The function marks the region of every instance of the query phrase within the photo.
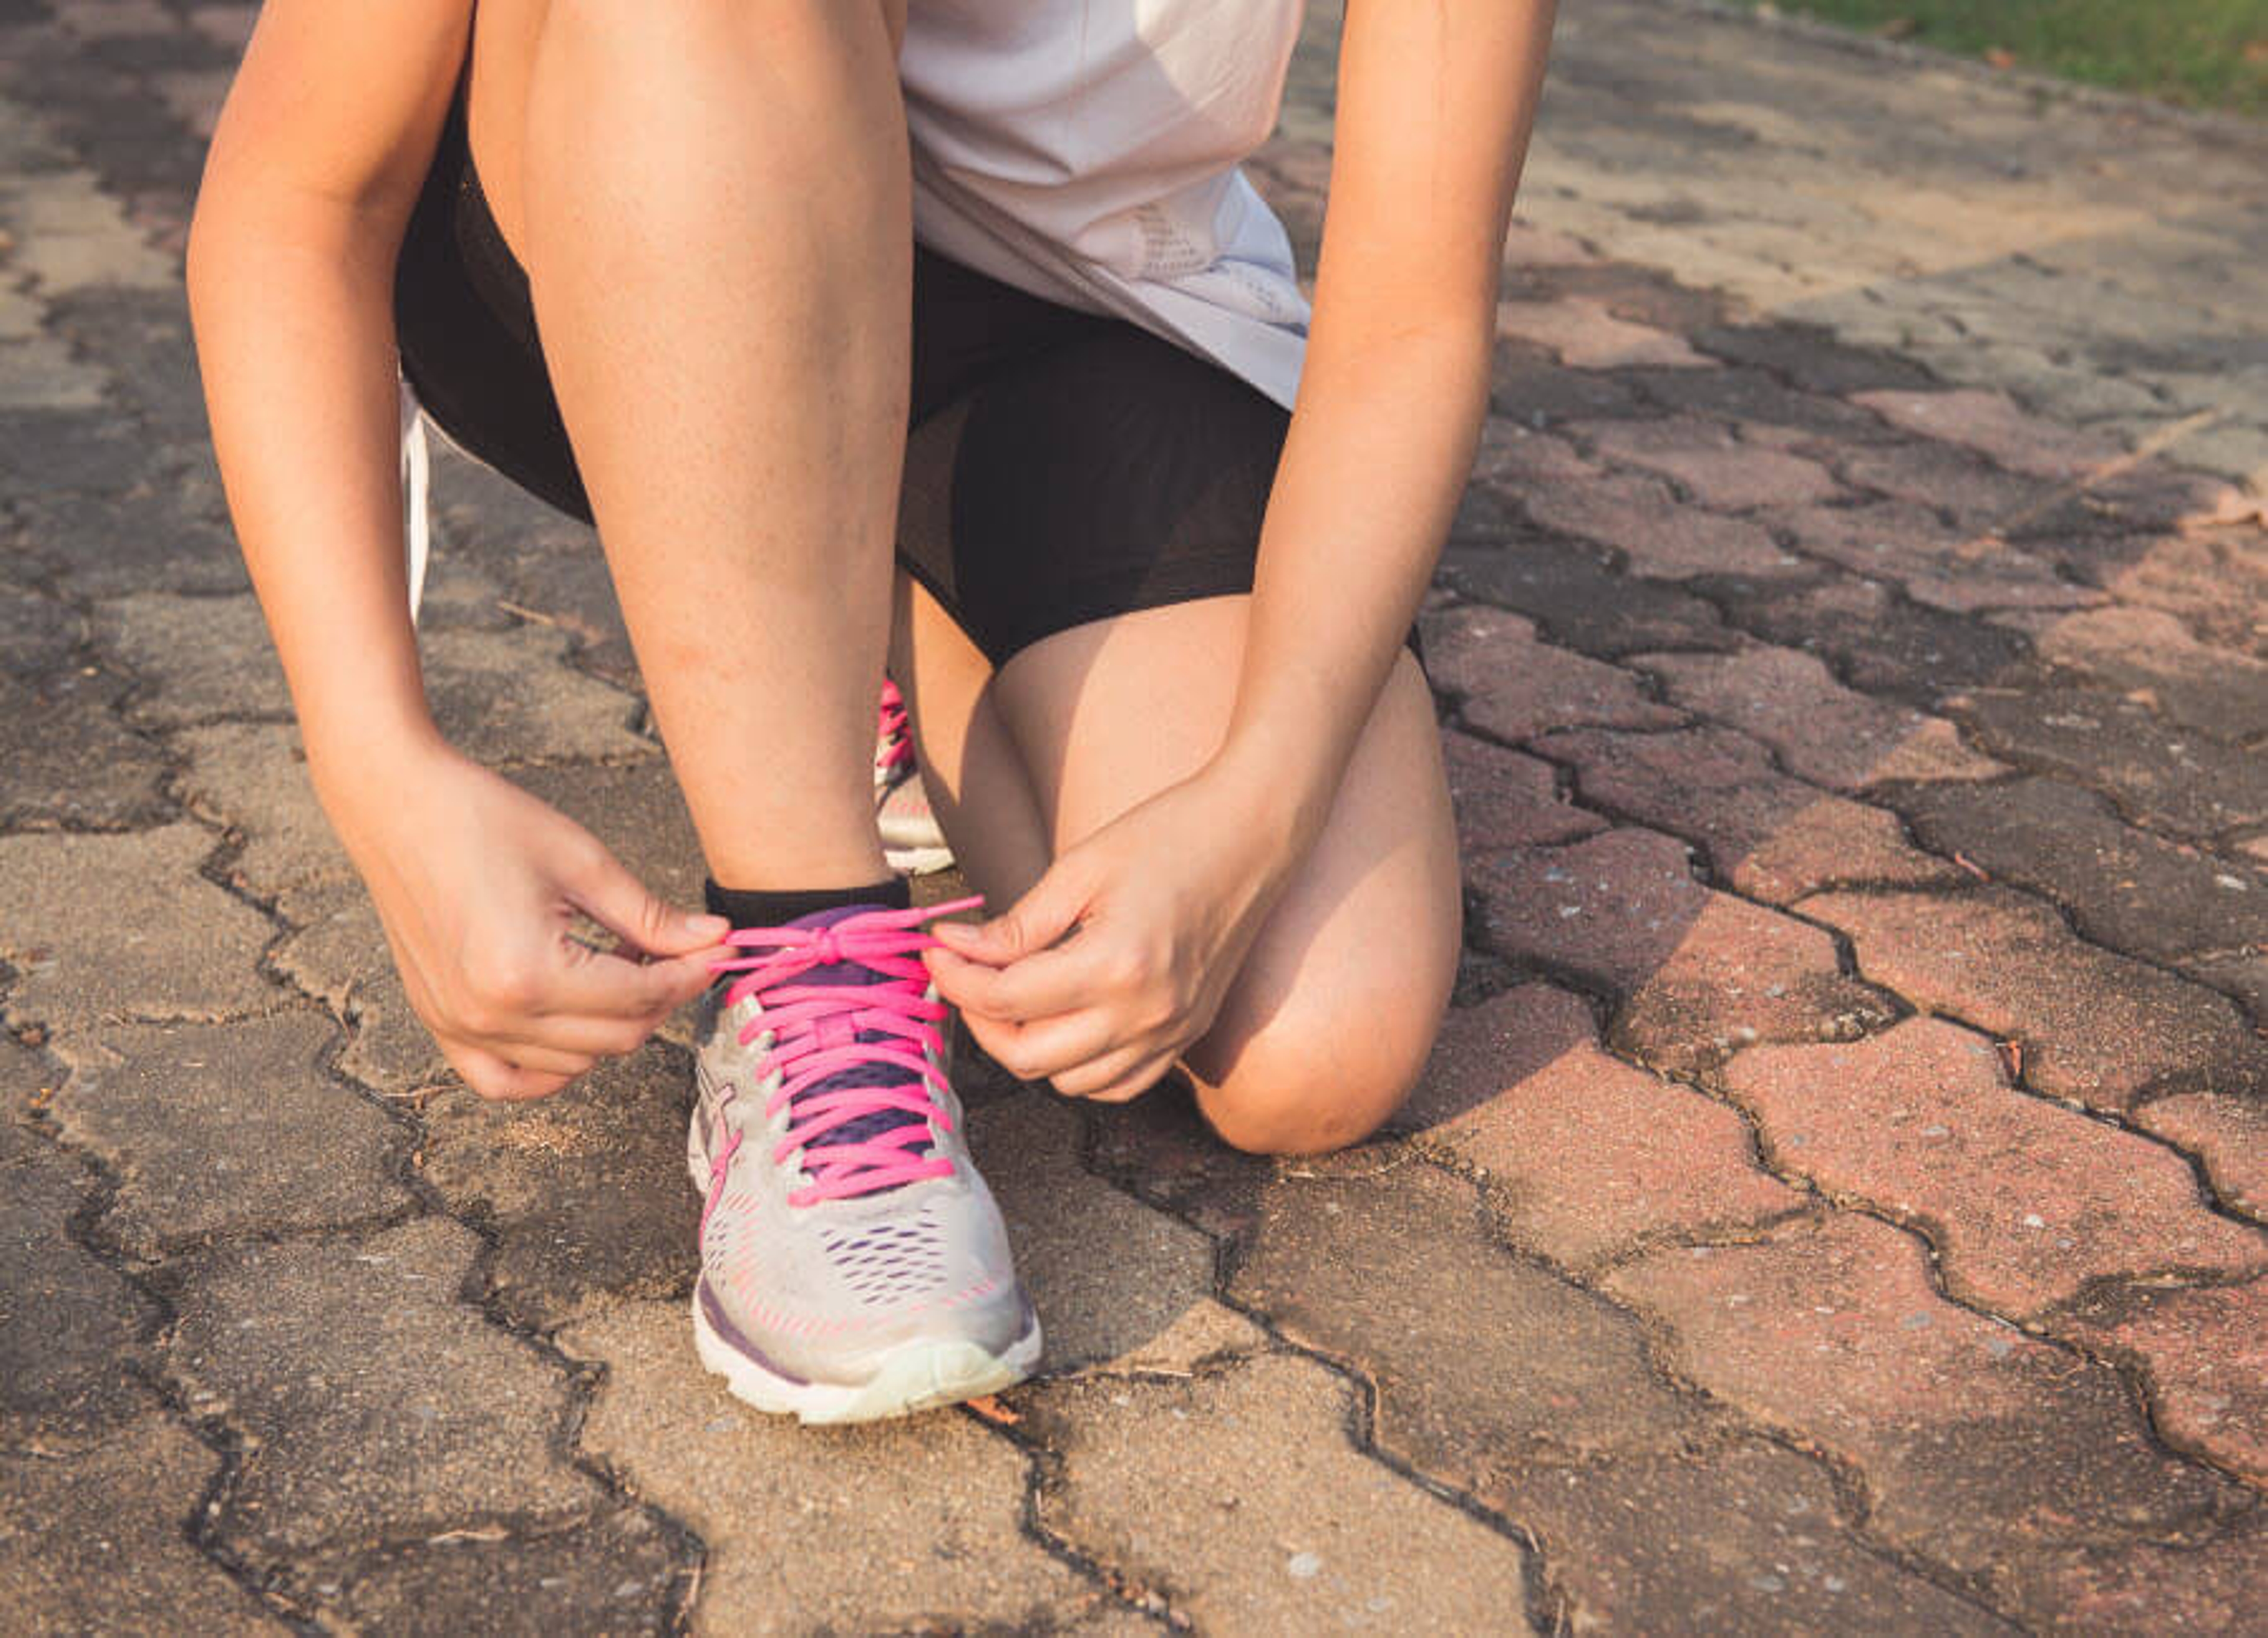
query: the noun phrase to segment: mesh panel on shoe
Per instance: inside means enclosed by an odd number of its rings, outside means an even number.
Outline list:
[[[907,1219],[828,1231],[822,1236],[827,1253],[847,1287],[863,1301],[880,1307],[935,1289],[945,1281],[944,1237],[932,1206],[926,1205]]]

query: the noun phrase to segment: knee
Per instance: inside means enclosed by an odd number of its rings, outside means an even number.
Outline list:
[[[1358,1040],[1341,1020],[1335,1028],[1270,1029],[1253,1037],[1219,1063],[1200,1048],[1189,1061],[1201,1110],[1217,1134],[1234,1148],[1256,1155],[1324,1155],[1356,1144],[1374,1133],[1405,1101],[1426,1065],[1439,1011],[1418,1007],[1405,1018],[1378,1023],[1367,1019]]]

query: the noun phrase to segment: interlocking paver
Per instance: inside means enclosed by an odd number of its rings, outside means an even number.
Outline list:
[[[1932,508],[1958,527],[1980,531],[1999,527],[2045,499],[2051,491],[2044,481],[2014,475],[1955,446],[1933,442],[1862,446],[1846,453],[1835,464],[1839,477],[1859,489]]]
[[[1426,616],[1423,625],[1429,674],[1436,685],[1462,696],[1462,714],[1467,722],[1504,741],[1520,741],[1559,727],[1589,723],[1638,727],[1675,726],[1682,715],[1643,697],[1631,674],[1537,640],[1533,622],[1497,608],[1455,608]]]
[[[684,1302],[626,1302],[564,1331],[560,1341],[575,1356],[604,1364],[607,1373],[581,1433],[582,1449],[606,1460],[645,1497],[691,1527],[706,1545],[697,1627],[718,1634],[1022,1626],[1051,1611],[1071,1615],[1106,1597],[1021,1531],[1027,1481],[1026,1457],[971,1418],[948,1412],[844,1428],[808,1428],[740,1406],[693,1358]]]
[[[1419,1130],[1416,1143],[1472,1168],[1482,1181],[1491,1217],[1511,1242],[1569,1265],[1590,1265],[1623,1254],[1646,1240],[1671,1233],[1715,1233],[1768,1221],[1802,1206],[1803,1197],[1764,1172],[1753,1154],[1747,1129],[1733,1110],[1618,1061],[1601,1050],[1590,1011],[1580,998],[1546,985],[1526,985],[1449,1015],[1424,1076],[1396,1123]]]
[[[1634,365],[1670,365],[1704,368],[1714,361],[1695,352],[1675,333],[1616,317],[1603,302],[1587,296],[1571,296],[1550,301],[1515,300],[1498,303],[1498,332],[1550,349],[1565,364],[1586,369]]]
[[[1018,1393],[1028,1431],[1059,1456],[1062,1477],[1040,1493],[1039,1522],[1126,1582],[1157,1597],[1202,1630],[1300,1633],[1354,1626],[1412,1630],[1530,1631],[1524,1606],[1525,1552],[1512,1539],[1403,1481],[1351,1444],[1351,1388],[1314,1361],[1280,1353],[1226,1365],[1182,1379],[1082,1378]]]
[[[38,689],[0,676],[0,759],[9,774],[0,795],[0,828],[45,826],[118,828],[154,823],[168,816],[163,787],[167,759],[153,742],[128,730],[110,708],[119,688],[114,679],[63,671]]]
[[[74,597],[124,600],[139,638],[170,621],[187,640],[231,640],[256,630],[224,600],[242,597],[248,587],[243,564],[222,515],[218,483],[155,443],[114,463],[104,476],[119,490],[99,483],[87,492],[54,491],[32,496],[19,508],[18,535],[26,557],[48,570],[64,591]],[[172,598],[220,601],[210,609],[175,609]],[[226,656],[240,668],[258,660],[250,650]],[[197,616],[223,622],[217,628],[198,626]]]
[[[1647,651],[1685,649],[1719,652],[1736,648],[1742,640],[1707,601],[1660,580],[1626,579],[1611,572],[1594,550],[1521,538],[1497,550],[1453,547],[1444,555],[1443,579],[1469,597],[1506,607],[1533,618],[1549,641],[1609,660]]]
[[[7,1592],[9,1626],[24,1633],[284,1633],[291,1629],[269,1615],[215,1564],[193,1548],[186,1535],[221,1459],[163,1416],[153,1413],[125,1425],[104,1446],[68,1457],[0,1453],[0,1587]]]
[[[206,1018],[266,1009],[278,998],[255,970],[272,930],[266,920],[196,874],[216,846],[216,837],[195,824],[179,823],[129,835],[39,834],[0,837],[0,951],[23,975],[4,1008],[11,1021],[77,1028],[105,1018]],[[141,883],[132,896],[121,895],[119,884]]]
[[[2257,1280],[2240,1285],[2175,1289],[2132,1288],[2109,1294],[2075,1316],[2080,1334],[2098,1346],[2140,1361],[2157,1426],[2176,1448],[2202,1455],[2257,1486],[2268,1489],[2268,1281]]]
[[[336,1063],[340,1073],[384,1095],[403,1095],[431,1086],[448,1072],[439,1049],[412,1009],[390,955],[381,924],[367,895],[357,882],[337,882],[287,896],[281,911],[296,929],[278,941],[269,959],[276,971],[292,985],[324,1002],[350,1029],[350,1037]]]
[[[1705,887],[1692,877],[1683,845],[1655,832],[1620,828],[1565,847],[1513,850],[1470,860],[1467,873],[1484,897],[1486,936],[1505,955],[1576,973],[1623,995],[1611,1038],[1651,1062],[1678,1070],[1703,1066],[1757,1040],[1815,1040],[1858,1033],[1890,1015],[1878,994],[1842,975],[1832,940],[1820,929]]]
[[[1776,511],[1767,517],[1771,525],[1786,532],[1798,553],[1828,560],[1859,574],[1894,580],[1916,602],[1959,615],[1990,609],[2055,609],[2081,607],[2102,601],[2107,594],[2063,579],[2054,561],[1991,535],[1954,528],[1925,506],[1906,501],[1876,500],[1852,505],[1801,507]]]
[[[2225,1203],[2262,1221],[2268,1221],[2268,1108],[2255,1101],[2215,1091],[2181,1094],[2151,1102],[2132,1113],[2136,1125],[2200,1157],[2211,1184]]]
[[[1550,734],[1534,742],[1540,754],[1572,764],[1581,799],[1648,825],[1687,837],[1703,846],[1717,875],[1738,893],[1782,905],[1827,886],[1859,883],[1929,885],[1961,882],[1958,868],[1910,845],[1895,815],[1802,784],[1774,770],[1762,745],[1728,728],[1703,727],[1646,735],[1592,729]]]
[[[1677,704],[1733,726],[1769,745],[1790,773],[1833,789],[1852,792],[1881,781],[1984,778],[2001,771],[2000,765],[1962,743],[1952,724],[1852,691],[1835,680],[1817,656],[1785,647],[1754,646],[1729,655],[1664,653],[1640,657],[1636,663],[1661,678],[1667,696]]]
[[[1800,570],[1800,561],[1782,550],[1764,527],[1749,519],[1721,515],[1678,500],[1660,480],[1633,474],[1624,474],[1582,483],[1542,488],[1522,498],[1527,513],[1540,526],[1616,550],[1627,559],[1634,574],[1674,581],[1724,572],[1767,576]]]
[[[1852,398],[1894,424],[1918,434],[1966,445],[2012,471],[2043,478],[2069,480],[2096,471],[2126,454],[2123,443],[2101,432],[2075,431],[2028,414],[2003,393],[1970,389],[1930,392],[1887,389],[1856,393]]]
[[[1444,756],[1457,818],[1460,845],[1468,852],[1566,841],[1605,828],[1607,821],[1558,795],[1556,771],[1547,761],[1452,730],[1443,735]]]
[[[2043,659],[2130,697],[2140,696],[2174,723],[2230,741],[2246,742],[2268,733],[2268,661],[2199,643],[2179,620],[2161,610],[2117,608],[2090,610],[2060,619],[2041,637],[2037,646]]]
[[[408,1206],[411,1197],[391,1174],[402,1134],[379,1108],[328,1078],[322,1063],[337,1037],[330,1022],[309,1008],[230,1024],[144,1026],[65,1036],[57,1049],[72,1073],[54,1100],[51,1115],[66,1138],[99,1158],[116,1182],[115,1199],[101,1219],[102,1233],[144,1259],[207,1238],[246,1232],[280,1232],[363,1221]]]
[[[2027,646],[2021,636],[2004,625],[1960,616],[1905,599],[1877,581],[1840,574],[1800,585],[1753,587],[1734,579],[1730,617],[1768,641],[1818,653],[1830,661],[1845,682],[1870,695],[1885,693],[1930,709],[1949,690],[1989,684],[2005,677],[2024,658]]]
[[[1830,473],[1815,461],[1764,444],[1744,441],[1721,421],[1690,415],[1679,415],[1659,420],[1621,420],[1576,424],[1568,429],[1569,435],[1612,464],[1638,467],[1673,479],[1700,505],[1716,510],[1743,511],[1767,505],[1795,505],[1828,500],[1842,491]],[[1746,565],[1728,561],[1722,569],[1737,573]]]
[[[2011,889],[1992,888],[1955,895],[1831,893],[1803,900],[1799,911],[1845,931],[1854,942],[1860,973],[1915,1002],[2018,1043],[2025,1082],[2045,1093],[2106,1110],[2123,1110],[2153,1090],[2253,1088],[2268,1082],[2268,1050],[2228,1000],[2212,992],[2076,939],[2048,904]]]
[[[1778,1163],[1838,1198],[1848,1198],[1930,1232],[1948,1291],[2004,1316],[2029,1318],[2078,1295],[2094,1280],[2175,1272],[2226,1276],[2268,1267],[2268,1236],[2209,1212],[2187,1164],[2167,1148],[2011,1088],[1992,1042],[1939,1019],[1912,1019],[1862,1043],[1758,1049],[1737,1057],[1723,1073],[1727,1091],[1756,1117],[1764,1143]]]
[[[2029,778],[1987,786],[1936,786],[1899,793],[1893,798],[1926,842],[1940,853],[1957,853],[1992,877],[2037,891],[2068,909],[2082,933],[2119,950],[2166,962],[2204,951],[2236,949],[2268,935],[2268,873],[2164,841],[2120,822],[2101,799],[2058,780]]]
[[[285,1561],[326,1544],[355,1544],[468,1528],[527,1526],[538,1533],[581,1517],[600,1500],[597,1484],[558,1455],[571,1399],[565,1372],[458,1301],[481,1243],[468,1229],[439,1219],[425,1219],[358,1240],[247,1243],[211,1253],[186,1269],[168,1364],[194,1413],[218,1417],[257,1440],[259,1456],[239,1472],[214,1527],[232,1548],[264,1561]]]
[[[187,768],[177,786],[180,795],[198,815],[241,833],[244,843],[230,863],[231,878],[262,898],[271,898],[291,889],[350,879],[352,867],[315,800],[298,729],[284,724],[226,722],[180,732],[172,742],[186,757]]]
[[[2115,1374],[1945,1301],[1932,1289],[1921,1243],[1874,1220],[1838,1213],[1823,1221],[1787,1226],[1758,1243],[1709,1249],[1665,1249],[1611,1275],[1609,1288],[1653,1314],[1668,1330],[1670,1362],[1698,1385],[1746,1413],[1856,1465],[1872,1500],[1869,1526],[1889,1541],[1992,1586],[2007,1587],[2015,1568],[2039,1555],[2110,1538],[2176,1544],[2197,1542],[2248,1505],[2235,1485],[2161,1451]]]

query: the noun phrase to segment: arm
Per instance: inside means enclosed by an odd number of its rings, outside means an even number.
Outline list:
[[[1429,580],[1469,470],[1487,400],[1503,243],[1540,93],[1553,13],[1551,0],[1353,0],[1343,34],[1333,166],[1311,331],[1300,394],[1263,529],[1247,652],[1230,730],[1214,771],[1252,797],[1243,812],[1276,822],[1278,844],[1295,858],[1314,841]]]
[[[290,682],[319,798],[372,890],[414,1005],[466,1079],[484,1094],[522,1096],[554,1089],[599,1051],[626,1050],[706,975],[697,962],[649,967],[593,956],[564,940],[563,905],[585,910],[645,949],[679,955],[713,942],[719,930],[657,904],[580,829],[447,748],[427,712],[407,600],[401,533],[393,285],[395,259],[463,58],[472,0],[268,0],[217,128],[192,226],[188,267],[190,305],[217,451],[239,542]]]

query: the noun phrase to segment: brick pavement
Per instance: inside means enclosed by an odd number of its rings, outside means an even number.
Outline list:
[[[504,1110],[450,1088],[390,973],[368,909],[313,808],[206,457],[177,269],[200,144],[250,8],[161,0],[0,4],[0,1620],[40,1630],[1219,1629],[2235,1630],[2268,1601],[2268,138],[1653,0],[1572,6],[1507,269],[1494,417],[1428,619],[1476,912],[1458,1001],[1423,1086],[1385,1139],[1331,1161],[1272,1164],[1222,1150],[1169,1090],[1123,1111],[1076,1109],[995,1076],[972,1088],[976,1143],[1013,1221],[1052,1342],[1048,1371],[1001,1407],[839,1434],[784,1431],[725,1398],[689,1358],[682,1046],[665,1039],[542,1106]],[[450,731],[591,824],[665,891],[689,897],[696,863],[591,542],[476,471],[446,464],[427,658]],[[1333,7],[1320,0],[1263,180],[1311,251],[1325,167]]]

